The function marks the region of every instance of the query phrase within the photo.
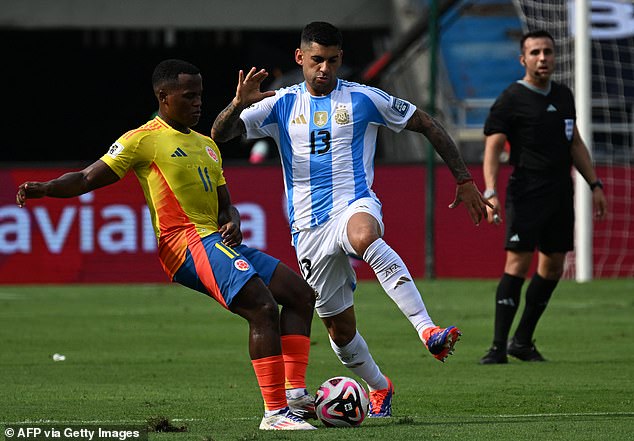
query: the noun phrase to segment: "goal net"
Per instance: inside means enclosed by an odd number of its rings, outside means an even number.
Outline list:
[[[591,62],[592,70],[592,140],[585,140],[591,149],[597,172],[604,183],[608,206],[608,219],[594,222],[593,243],[593,267],[594,278],[634,277],[634,176],[632,166],[634,162],[634,3],[630,0],[588,0],[592,58]],[[574,9],[579,0],[513,0],[526,32],[542,28],[554,35],[557,51],[557,68],[553,79],[568,85],[574,92]],[[573,278],[575,274],[575,252],[567,255],[564,277]]]

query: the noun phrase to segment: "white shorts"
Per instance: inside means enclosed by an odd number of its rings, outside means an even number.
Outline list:
[[[353,293],[356,287],[356,275],[350,261],[351,257],[354,253],[347,236],[347,223],[354,213],[365,212],[373,216],[379,223],[382,236],[384,227],[380,202],[372,198],[363,198],[354,202],[338,215],[319,227],[299,231],[294,234],[294,240],[296,252],[300,268],[304,277],[309,284],[317,292],[316,311],[320,317],[332,317],[342,312],[353,305]]]

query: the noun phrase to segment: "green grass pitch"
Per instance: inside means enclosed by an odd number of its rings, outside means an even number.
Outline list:
[[[0,425],[44,421],[55,424],[145,424],[150,418],[165,417],[188,431],[180,433],[149,433],[150,440],[359,440],[629,440],[634,439],[634,279],[620,280],[597,280],[583,285],[570,281],[561,282],[535,334],[537,346],[549,362],[532,364],[511,359],[508,365],[482,366],[477,363],[491,342],[493,314],[493,298],[497,280],[418,281],[426,304],[437,325],[458,325],[464,334],[453,355],[442,365],[425,351],[410,325],[376,283],[360,282],[355,299],[359,327],[380,367],[393,380],[396,390],[392,419],[366,420],[358,429],[327,429],[316,422],[320,430],[308,432],[263,432],[258,430],[263,407],[247,352],[247,324],[202,295],[175,285],[0,286]],[[321,382],[332,376],[350,375],[331,351],[323,325],[315,315],[307,382],[313,393]],[[54,352],[67,356],[65,361],[52,361]]]

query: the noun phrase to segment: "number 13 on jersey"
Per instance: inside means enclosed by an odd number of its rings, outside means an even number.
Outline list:
[[[313,130],[310,134],[311,154],[322,154],[328,152],[330,149],[330,144],[331,136],[329,130]]]

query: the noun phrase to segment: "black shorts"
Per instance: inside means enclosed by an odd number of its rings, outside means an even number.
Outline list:
[[[512,178],[509,182],[505,207],[506,211],[506,236],[505,249],[509,251],[531,252],[537,249],[546,254],[561,252],[565,253],[574,249],[574,206],[572,180],[569,176],[556,182],[550,179],[543,180],[539,175],[517,179]]]

